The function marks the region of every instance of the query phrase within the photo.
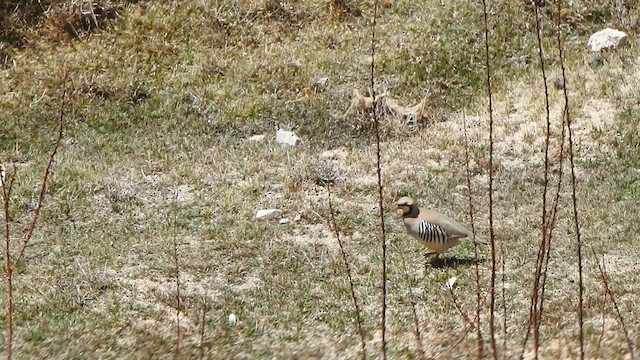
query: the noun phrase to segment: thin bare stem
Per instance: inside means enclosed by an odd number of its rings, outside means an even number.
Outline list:
[[[552,208],[550,216],[550,220],[547,221],[547,227],[548,231],[547,236],[547,254],[545,262],[545,266],[542,273],[542,284],[540,294],[540,302],[538,314],[539,314],[538,323],[540,323],[544,309],[546,284],[551,251],[551,245],[556,221],[562,183],[563,171],[564,162],[565,158],[564,154],[566,133],[564,123],[566,115],[566,111],[565,110],[561,123],[562,128],[561,137],[561,145],[559,155],[559,163],[558,180]]]
[[[538,358],[538,353],[540,342],[540,322],[542,314],[541,309],[540,287],[542,277],[546,278],[546,272],[547,268],[544,264],[548,264],[549,248],[548,223],[547,197],[549,182],[549,155],[551,131],[549,96],[541,33],[541,22],[538,4],[533,4],[536,29],[536,34],[541,73],[542,77],[545,97],[546,128],[545,137],[544,166],[544,178],[542,195],[541,224],[541,235],[531,296],[529,321],[527,329],[527,332],[523,346],[523,351],[529,337],[530,331],[533,330],[534,340],[534,348],[535,358]]]
[[[13,270],[22,258],[29,243],[33,236],[39,215],[44,202],[48,180],[56,155],[61,143],[65,122],[65,111],[67,88],[68,74],[65,74],[64,81],[64,87],[61,102],[58,134],[51,153],[41,181],[41,187],[37,205],[17,256],[12,260],[10,249],[11,236],[10,215],[9,207],[11,199],[11,192],[16,176],[16,169],[14,165],[13,172],[10,176],[9,186],[6,186],[6,177],[0,177],[1,184],[3,189],[2,193],[4,213],[4,228],[5,262],[5,268],[7,283],[7,319],[6,352],[7,360],[12,358],[14,334],[13,333],[13,318],[14,314],[13,295]]]
[[[418,351],[420,356],[418,357],[423,360],[426,360],[426,354],[424,350],[424,346],[422,341],[419,322],[419,319],[416,308],[416,299],[415,295],[413,291],[413,286],[410,286],[409,292],[410,296],[410,302],[414,325],[414,334]],[[404,258],[401,255],[401,260],[402,268],[405,279],[409,279],[409,276]]]
[[[564,103],[566,114],[566,122],[569,144],[569,157],[571,172],[571,182],[574,225],[576,236],[579,281],[578,288],[578,310],[580,353],[580,360],[584,359],[585,354],[584,337],[584,295],[583,272],[582,245],[577,201],[576,180],[574,158],[572,123],[570,115],[568,90],[566,72],[564,61],[563,49],[561,31],[561,19],[562,1],[558,0],[556,13],[557,19],[556,33],[557,35],[557,44],[559,56],[559,60],[562,74]]]
[[[503,317],[503,326],[502,359],[504,360],[506,357],[506,353],[508,333],[507,317],[506,294],[506,290],[505,286],[506,274],[505,270],[506,266],[506,262],[504,246],[504,239],[500,243],[501,265],[501,290]]]
[[[4,222],[5,270],[7,282],[6,284],[7,292],[7,304],[6,308],[7,312],[6,343],[6,358],[9,360],[12,358],[13,342],[13,276],[13,270],[10,251],[10,218],[10,211],[9,207],[10,203],[12,185],[16,174],[16,168],[13,166],[13,172],[10,177],[9,186],[6,186],[6,177],[0,177],[0,181],[2,186],[2,191],[4,218]]]
[[[455,295],[453,291],[453,286],[447,286],[448,291],[450,295],[455,308],[457,309],[461,316],[463,320],[469,327],[473,329],[475,328],[475,324],[471,321],[467,314],[464,312]]]
[[[606,329],[606,318],[605,314],[606,310],[606,303],[608,295],[606,289],[606,287],[602,295],[602,304],[600,309],[601,313],[601,321],[602,319],[601,325],[601,329],[597,344],[596,349],[594,352],[595,354],[599,354],[602,359],[603,357],[601,353],[601,348],[603,340],[605,335]],[[596,260],[597,262],[597,257]]]
[[[205,358],[205,350],[204,341],[205,331],[205,327],[207,308],[207,297],[205,293],[203,296],[203,306],[200,325],[200,330],[199,328],[200,334],[199,346],[200,350],[200,358],[203,359]]]
[[[341,254],[343,263],[346,270],[350,288],[352,303],[353,301],[357,330],[360,336],[361,344],[362,358],[366,360],[366,341],[362,323],[361,314],[359,303],[355,292],[355,288],[353,280],[351,266],[349,262],[347,253],[340,235],[340,231],[336,220],[331,198],[330,184],[327,184],[328,200],[332,226],[334,230]]]
[[[598,259],[595,251],[592,247],[591,249],[594,257],[598,266],[599,271],[601,279],[605,288],[605,292],[610,298],[621,326],[624,333],[628,348],[629,354],[631,359],[635,359],[634,354],[634,347],[633,342],[630,337],[624,319],[620,310],[618,304],[609,284],[609,277],[606,271],[606,267],[603,259],[601,264]]]
[[[67,92],[66,83],[67,79],[65,75],[65,87],[63,91],[59,115],[59,125],[57,137],[55,141],[53,149],[50,154],[49,159],[42,178],[41,187],[36,207],[26,234],[24,238],[18,255],[15,259],[14,263],[17,264],[22,258],[30,240],[33,236],[36,224],[40,214],[40,211],[44,203],[48,180],[57,152],[60,146],[66,121],[65,120],[65,109]]]
[[[387,261],[386,236],[383,201],[382,169],[381,162],[381,146],[380,123],[377,112],[376,105],[375,78],[375,49],[376,41],[375,34],[377,14],[377,0],[373,0],[373,11],[371,45],[371,58],[370,81],[371,91],[373,103],[372,112],[373,121],[375,125],[377,169],[378,195],[378,204],[380,220],[380,237],[382,256],[382,267],[381,322],[381,351],[383,360],[387,359],[386,338],[387,278]]]
[[[178,253],[177,232],[177,205],[176,210],[174,222],[173,247],[173,252],[172,256],[174,261],[175,272],[176,290],[176,347],[174,357],[179,358],[180,356],[180,344],[181,340],[180,321],[181,306],[180,285],[180,276],[179,257]]]
[[[492,267],[490,293],[490,319],[489,323],[490,331],[490,340],[494,359],[497,360],[498,355],[497,352],[495,336],[495,293],[496,271],[496,260],[495,237],[493,222],[493,183],[494,177],[493,160],[494,144],[493,140],[494,132],[493,106],[492,97],[491,72],[491,67],[489,45],[489,33],[488,16],[486,0],[482,0],[484,27],[486,80],[488,100],[489,122],[489,219],[490,241],[492,261]]]
[[[477,358],[482,359],[484,355],[484,349],[481,328],[481,287],[479,270],[478,251],[478,245],[474,242],[475,275],[476,289],[476,315],[475,315],[477,343]],[[473,194],[471,184],[471,175],[470,170],[468,133],[466,123],[466,116],[463,108],[462,118],[463,116],[463,122],[465,158],[466,177],[468,193],[470,223],[473,236],[476,237],[476,232],[474,220],[473,200]]]

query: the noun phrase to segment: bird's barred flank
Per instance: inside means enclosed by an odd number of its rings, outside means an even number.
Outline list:
[[[440,226],[432,224],[426,221],[421,221],[419,225],[418,234],[421,239],[426,242],[436,242],[441,244],[445,244],[448,240],[448,236],[444,230]]]

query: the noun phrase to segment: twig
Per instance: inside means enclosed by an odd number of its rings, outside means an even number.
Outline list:
[[[486,79],[488,99],[489,123],[489,224],[492,261],[491,286],[490,289],[490,320],[489,324],[490,330],[490,340],[494,359],[497,360],[497,352],[495,336],[495,292],[496,270],[495,236],[493,222],[493,182],[494,178],[493,169],[493,153],[494,149],[493,138],[493,126],[494,126],[493,111],[491,77],[491,69],[489,47],[489,39],[488,16],[486,0],[482,0],[483,10],[484,30],[486,70]]]
[[[475,318],[476,324],[477,348],[477,357],[479,360],[483,358],[484,349],[481,328],[481,289],[479,269],[478,258],[478,244],[474,242],[475,275],[476,289],[476,313]],[[476,233],[474,218],[473,204],[472,200],[473,196],[471,185],[471,180],[469,160],[469,148],[468,133],[466,123],[466,117],[464,108],[462,113],[463,121],[463,125],[465,149],[465,157],[466,177],[468,194],[470,223],[473,236],[475,239]]]
[[[566,72],[564,60],[561,32],[561,16],[560,16],[562,0],[557,0],[557,22],[556,31],[560,65],[562,73],[564,102],[565,102],[566,120],[569,144],[569,155],[571,174],[572,201],[573,205],[574,228],[576,235],[579,283],[578,285],[579,305],[578,312],[579,330],[580,352],[580,360],[584,359],[585,354],[584,337],[584,295],[583,272],[582,246],[577,201],[575,166],[574,162],[573,135],[571,127],[572,124],[570,115],[568,91]]]
[[[553,238],[553,231],[555,228],[555,224],[557,217],[558,208],[560,197],[560,193],[562,185],[563,171],[564,162],[565,158],[564,154],[566,133],[564,124],[566,113],[566,109],[565,109],[561,123],[562,130],[561,135],[561,142],[559,156],[559,164],[558,181],[553,204],[550,216],[550,220],[547,221],[547,227],[548,231],[547,236],[547,255],[543,272],[542,283],[540,294],[539,318],[537,323],[540,323],[544,309],[547,274],[550,259],[552,238]]]
[[[4,218],[5,269],[7,281],[7,307],[6,350],[6,356],[8,360],[12,359],[13,331],[13,270],[10,251],[10,209],[9,209],[12,187],[16,174],[16,169],[14,165],[12,174],[10,176],[9,186],[6,186],[6,177],[0,177],[2,187]]]
[[[205,358],[204,335],[205,337],[205,327],[207,308],[207,297],[205,293],[203,296],[203,306],[201,318],[200,331],[200,342],[199,346],[200,350],[200,358],[203,359]]]
[[[350,287],[351,296],[354,307],[357,330],[360,336],[361,344],[362,358],[366,360],[366,343],[365,336],[362,324],[361,313],[359,303],[355,292],[355,288],[353,280],[351,266],[348,259],[348,256],[341,238],[340,233],[332,203],[331,196],[330,184],[327,184],[328,202],[331,219],[331,223],[335,233],[338,243],[344,265],[347,272],[347,275]]]
[[[180,273],[178,253],[177,233],[178,209],[177,204],[175,208],[175,212],[176,210],[174,221],[173,248],[173,257],[175,270],[176,292],[176,347],[174,355],[176,358],[180,358],[180,344],[181,340],[180,321],[181,304],[180,289]]]
[[[456,297],[453,291],[453,286],[447,286],[448,291],[450,295],[455,308],[457,309],[461,316],[463,320],[470,328],[475,329],[475,325],[469,318],[467,314],[463,311],[461,306],[458,302]]]
[[[418,351],[420,355],[420,359],[426,360],[426,355],[424,350],[424,346],[422,341],[419,323],[419,318],[417,314],[416,307],[416,299],[415,295],[413,291],[413,286],[410,286],[409,292],[410,296],[410,302],[414,325],[414,334]],[[402,269],[406,280],[409,276],[404,258],[401,255],[401,259]]]
[[[45,197],[48,179],[54,162],[55,157],[60,146],[65,125],[65,109],[67,90],[66,86],[67,78],[65,74],[65,87],[63,91],[59,116],[59,125],[57,137],[42,178],[41,187],[36,207],[25,237],[23,240],[19,253],[14,262],[16,264],[21,260],[28,245],[33,235],[35,228]]]
[[[377,0],[373,0],[373,11],[371,45],[371,61],[370,78],[371,92],[374,105],[372,108],[372,115],[375,126],[376,142],[377,175],[378,189],[378,204],[380,220],[382,260],[382,292],[381,296],[382,300],[381,308],[381,351],[383,360],[387,359],[386,340],[386,305],[387,284],[386,243],[386,236],[384,216],[383,199],[382,171],[381,162],[381,149],[380,120],[376,111],[375,72],[375,46],[376,44],[375,33],[377,13]]]
[[[599,336],[596,348],[597,349],[593,352],[596,354],[600,354],[601,359],[602,358],[601,349],[602,344],[605,334],[606,329],[605,328],[606,322],[605,315],[606,307],[607,295],[606,286],[603,292],[601,309],[600,309],[602,316],[602,322],[600,336]],[[596,260],[597,262],[597,257]]]
[[[548,264],[549,252],[550,231],[547,231],[547,222],[548,218],[547,203],[547,197],[549,182],[549,154],[551,131],[549,96],[541,33],[541,22],[540,15],[537,3],[533,3],[536,27],[536,34],[541,73],[542,77],[545,97],[546,128],[545,137],[544,166],[544,181],[542,194],[541,235],[532,289],[529,319],[526,336],[523,345],[523,352],[529,337],[530,332],[533,328],[535,358],[538,358],[538,352],[540,344],[540,321],[542,316],[541,305],[544,299],[540,297],[540,285],[543,278],[546,280],[546,273],[547,267],[545,266],[543,272],[543,265]]]
[[[592,246],[591,250],[598,266],[599,272],[605,288],[605,292],[611,300],[617,316],[625,336],[630,356],[631,359],[635,359],[634,354],[634,346],[626,326],[615,297],[609,285],[609,277],[606,271],[606,267],[603,258],[602,265],[597,258],[597,255],[595,251]]]
[[[29,243],[33,236],[35,229],[45,197],[48,178],[52,168],[54,160],[61,143],[65,122],[65,109],[67,90],[68,73],[65,73],[64,80],[64,87],[61,102],[59,121],[59,131],[41,181],[41,187],[37,205],[17,256],[12,260],[10,248],[11,238],[11,222],[9,205],[11,200],[11,193],[16,175],[17,171],[14,165],[12,174],[10,175],[9,186],[6,186],[6,174],[0,177],[2,188],[2,193],[4,213],[4,230],[5,260],[5,269],[7,281],[7,300],[6,357],[10,360],[13,354],[13,342],[14,338],[13,319],[14,314],[13,293],[13,271],[22,258]]]

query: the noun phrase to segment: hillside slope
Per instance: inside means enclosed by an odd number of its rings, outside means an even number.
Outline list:
[[[35,2],[14,1],[2,8],[2,36],[0,80],[0,165],[17,172],[11,203],[12,252],[17,253],[37,199],[40,179],[54,140],[64,88],[68,89],[65,134],[52,171],[41,219],[15,275],[15,358],[173,358],[178,341],[176,313],[179,309],[179,358],[359,358],[360,348],[347,275],[331,223],[325,179],[332,179],[331,200],[352,271],[365,329],[368,356],[379,357],[381,261],[374,126],[364,112],[344,116],[355,88],[367,96],[370,82],[372,5],[354,1],[198,1],[127,1],[96,3],[92,16],[88,5],[53,0],[34,10]],[[467,127],[475,226],[481,237],[488,239],[489,140],[482,12],[481,5],[464,1],[380,1],[376,32],[376,88],[408,107],[425,99],[425,115],[413,130],[402,117],[382,114],[382,175],[388,248],[388,349],[391,358],[419,358],[411,306],[414,302],[426,357],[467,358],[475,355],[475,293],[474,250],[468,243],[449,251],[444,268],[424,264],[423,249],[408,236],[392,209],[395,198],[406,193],[470,226],[464,143]],[[575,0],[562,11],[567,88],[574,131],[578,206],[583,244],[585,289],[585,339],[588,358],[629,358],[627,341],[597,267],[604,263],[612,293],[635,347],[640,333],[639,283],[635,279],[640,261],[640,209],[640,107],[640,56],[637,43],[639,8],[631,2],[611,1],[596,6]],[[494,218],[498,269],[496,325],[498,349],[510,358],[521,355],[540,238],[546,114],[533,11],[524,1],[506,0],[490,3],[490,32],[494,119]],[[563,175],[551,253],[541,331],[543,358],[578,358],[577,259],[568,161],[560,165],[564,92],[553,83],[562,84],[551,3],[541,10],[544,56],[550,96],[550,200],[559,177]],[[628,46],[601,54],[602,65],[595,66],[586,46],[590,34],[608,25],[629,33]],[[482,289],[482,335],[489,351],[489,289],[492,263],[489,248],[481,248],[478,264]],[[275,142],[275,128],[293,130],[303,141],[291,149]],[[279,208],[289,224],[253,219],[257,209]],[[452,295],[443,285],[453,276],[459,278]],[[6,297],[1,296],[0,318],[6,322]],[[525,356],[534,355],[530,339]],[[265,135],[264,140],[250,141],[252,135]],[[229,325],[230,313],[239,321]]]

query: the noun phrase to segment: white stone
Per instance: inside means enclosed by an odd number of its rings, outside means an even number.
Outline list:
[[[300,139],[296,134],[290,131],[283,130],[279,128],[276,132],[276,142],[277,142],[282,145],[293,146],[295,146]]]
[[[193,188],[189,185],[180,185],[179,187],[172,189],[174,200],[179,204],[185,205],[186,204],[191,204],[195,200],[195,196],[193,193]]]
[[[313,86],[316,90],[320,90],[325,88],[327,83],[329,79],[329,77],[322,77],[318,79],[313,83]]]
[[[588,41],[588,45],[591,51],[596,52],[601,51],[599,50],[614,48],[618,46],[626,43],[627,39],[627,34],[621,31],[609,28],[606,28],[591,35]]]
[[[291,223],[291,222],[288,218],[284,218],[279,220],[279,224],[284,225]]]
[[[450,278],[449,278],[445,284],[445,287],[450,290],[452,290],[453,289],[455,284],[457,280],[457,278],[458,277],[454,276]]]
[[[228,317],[228,322],[230,326],[235,326],[237,323],[237,316],[235,314],[231,313]]]
[[[246,139],[249,142],[259,142],[264,140],[265,139],[265,135],[264,134],[260,134],[258,135],[254,135]]]
[[[274,219],[279,217],[283,214],[280,210],[276,209],[264,209],[262,210],[258,210],[256,213],[255,218],[259,220],[267,220]]]
[[[318,85],[322,86],[326,84],[329,79],[329,77],[322,77],[317,80],[316,80],[315,84]]]

